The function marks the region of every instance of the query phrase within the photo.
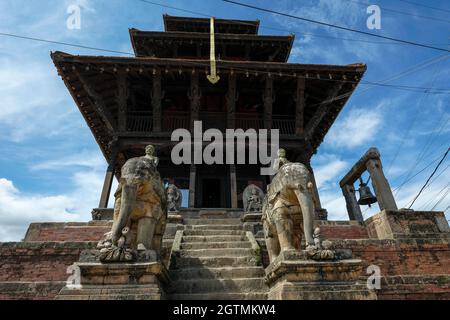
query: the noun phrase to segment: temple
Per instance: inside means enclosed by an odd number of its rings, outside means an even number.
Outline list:
[[[337,65],[295,64],[287,62],[294,40],[293,35],[277,36],[258,35],[259,21],[190,18],[164,15],[164,32],[129,30],[135,57],[79,56],[61,52],[52,53],[51,58],[97,142],[108,164],[98,207],[92,210],[92,220],[84,222],[42,222],[30,224],[23,241],[0,243],[0,299],[144,299],[149,300],[220,299],[224,300],[269,299],[319,300],[334,299],[450,299],[450,228],[443,212],[399,209],[384,171],[381,154],[377,148],[369,148],[339,182],[345,202],[349,219],[340,221],[328,220],[326,208],[322,207],[310,161],[366,70],[365,64]],[[223,163],[213,164],[174,164],[170,155],[178,141],[171,141],[172,132],[177,129],[193,132],[200,120],[203,131],[207,129],[279,130],[278,174],[271,176],[260,175],[261,164]],[[363,217],[361,205],[378,204],[380,211],[371,217]],[[108,208],[113,179],[121,179],[113,208]],[[367,181],[364,185],[360,176],[368,172],[374,195]],[[248,139],[245,145],[246,153],[253,147]]]
[[[159,167],[162,176],[181,189],[189,190],[188,207],[193,208],[242,208],[242,191],[251,182],[265,190],[268,179],[260,174],[260,165],[174,165],[169,157],[174,143],[170,139],[172,131],[179,128],[191,129],[194,121],[201,120],[203,128],[232,129],[279,129],[281,146],[286,149],[288,158],[310,166],[310,160],[366,70],[364,63],[342,66],[287,63],[295,36],[276,36],[258,35],[259,21],[215,20],[214,46],[217,72],[221,80],[214,84],[207,79],[210,69],[210,19],[176,17],[164,15],[164,32],[128,30],[136,58],[76,56],[60,52],[53,53],[52,58],[59,72],[91,130],[109,165],[99,208],[106,208],[114,174],[128,158],[139,154],[146,144],[155,144],[161,161]]]

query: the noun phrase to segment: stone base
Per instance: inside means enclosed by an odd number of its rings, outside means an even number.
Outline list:
[[[74,280],[75,284],[65,286],[55,298],[59,300],[160,300],[165,298],[164,288],[168,281],[168,274],[166,268],[161,262],[122,263],[111,263],[105,264],[97,262],[79,262],[74,264]],[[79,285],[76,278],[79,274]]]
[[[368,290],[365,282],[358,280],[362,270],[362,261],[357,259],[349,259],[337,261],[318,261],[306,260],[303,253],[295,251],[284,251],[266,268],[266,281],[270,288],[268,298],[271,300],[372,300],[377,299],[376,293],[372,290]]]

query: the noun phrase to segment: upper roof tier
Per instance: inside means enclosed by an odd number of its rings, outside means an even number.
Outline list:
[[[166,32],[144,31],[136,29],[130,29],[129,31],[135,55],[139,57],[171,58],[188,59],[209,59],[210,55],[210,35],[206,33],[184,32],[174,31]],[[215,50],[216,58],[220,60],[233,60],[250,61],[273,62],[287,62],[294,40],[294,35],[282,36],[254,35],[246,34],[229,34],[219,33],[215,35]]]
[[[188,17],[170,16],[166,14],[163,16],[165,31],[170,32],[185,32],[210,33],[210,19],[206,18],[196,18]],[[215,19],[215,33],[240,34],[250,34],[257,35],[260,23],[258,19],[253,21],[249,20],[237,20],[219,19]]]

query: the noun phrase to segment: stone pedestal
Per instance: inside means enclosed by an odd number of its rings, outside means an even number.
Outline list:
[[[266,281],[270,288],[268,298],[271,300],[369,300],[376,299],[376,292],[367,289],[366,282],[359,279],[362,269],[362,264],[361,260],[355,259],[349,259],[337,261],[318,261],[306,260],[304,252],[292,251],[282,252],[266,269]]]
[[[450,234],[450,228],[443,212],[427,211],[399,210],[394,211],[390,210],[384,210],[367,219],[365,223],[368,233],[370,237],[382,240],[387,239],[418,238],[433,238],[448,237]]]
[[[161,262],[157,261],[153,262],[119,263],[83,262],[74,263],[72,280],[73,284],[65,286],[55,298],[59,300],[161,300],[165,298],[165,293],[164,288],[168,282],[168,274],[166,268]]]

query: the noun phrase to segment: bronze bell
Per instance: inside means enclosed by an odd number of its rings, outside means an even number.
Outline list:
[[[377,198],[372,194],[370,187],[368,187],[366,183],[363,182],[361,178],[360,179],[360,185],[358,190],[360,197],[358,201],[359,206],[360,205],[367,205],[370,207],[373,203],[377,202]]]

